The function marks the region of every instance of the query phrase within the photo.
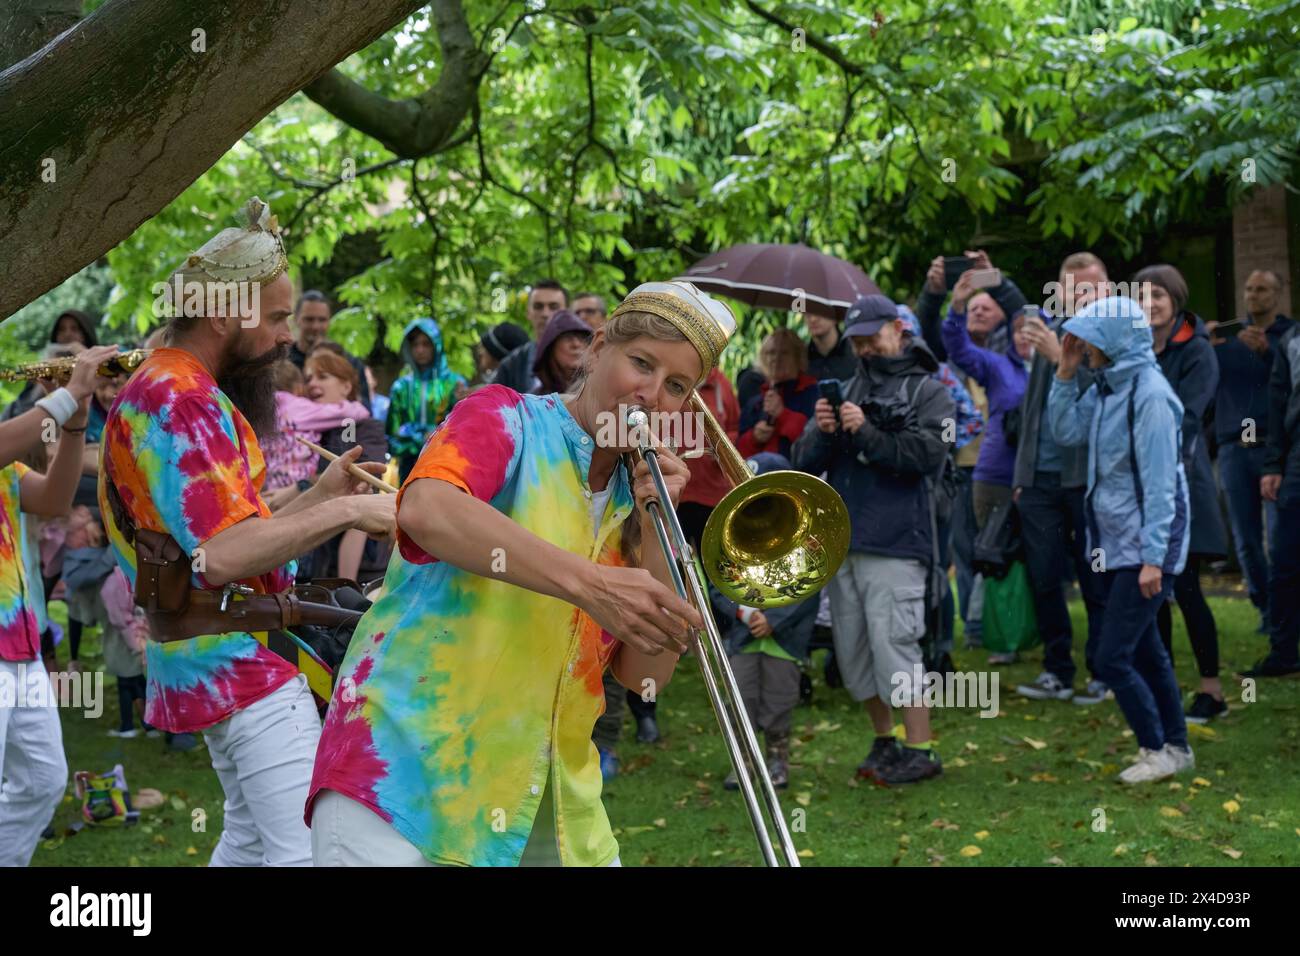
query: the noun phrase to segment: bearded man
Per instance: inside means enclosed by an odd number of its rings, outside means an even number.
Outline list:
[[[169,534],[191,559],[191,588],[216,589],[235,583],[259,593],[278,593],[292,586],[296,557],[352,527],[373,535],[391,534],[395,527],[394,497],[372,494],[345,471],[356,450],[333,462],[310,491],[273,515],[260,496],[266,466],[257,440],[276,428],[273,363],[286,356],[291,342],[292,288],[277,223],[256,197],[246,206],[247,226],[223,230],[176,269],[168,283],[175,314],[168,327],[167,346],[154,351],[117,395],[103,431],[99,494],[102,512],[118,563],[135,584],[135,555],[120,524]],[[310,835],[302,819],[321,724],[306,679],[264,634],[236,632],[147,645],[146,721],[170,733],[203,732],[225,795],[223,829],[210,865],[311,865]]]

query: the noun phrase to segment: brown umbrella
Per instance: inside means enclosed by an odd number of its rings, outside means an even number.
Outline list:
[[[859,267],[801,244],[742,244],[725,249],[705,257],[676,278],[690,282],[707,292],[726,296],[763,308],[798,311],[801,291],[803,311],[840,320],[858,296],[882,293],[879,288]]]

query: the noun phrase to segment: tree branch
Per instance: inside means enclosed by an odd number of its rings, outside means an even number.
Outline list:
[[[371,42],[423,5],[419,0],[191,0],[183,5],[163,0],[111,0],[48,43],[40,51],[0,73],[0,237],[0,319],[106,253],[162,209],[207,170],[262,117],[325,70]]]
[[[481,80],[491,61],[491,56],[479,48],[471,32],[460,0],[436,0],[432,5],[442,56],[441,70],[434,86],[415,97],[402,100],[392,100],[368,90],[338,70],[333,70],[303,88],[303,93],[345,123],[374,138],[398,156],[408,158],[430,155],[445,149],[453,134],[470,110]]]

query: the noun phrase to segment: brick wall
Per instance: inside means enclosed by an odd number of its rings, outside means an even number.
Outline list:
[[[1293,305],[1294,283],[1297,277],[1290,268],[1291,256],[1288,242],[1300,242],[1300,225],[1292,224],[1288,233],[1286,193],[1282,185],[1275,185],[1255,192],[1249,200],[1235,208],[1233,215],[1233,257],[1235,290],[1234,315],[1244,314],[1243,292],[1246,280],[1254,269],[1272,269],[1283,276],[1285,283],[1279,303],[1279,312],[1294,316]]]

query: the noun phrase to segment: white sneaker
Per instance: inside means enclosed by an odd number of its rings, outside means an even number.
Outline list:
[[[1094,679],[1089,681],[1082,693],[1074,695],[1073,702],[1078,705],[1093,705],[1114,697],[1113,692],[1102,682]]]
[[[1144,748],[1139,751],[1139,760],[1119,774],[1120,781],[1129,785],[1158,781],[1174,775],[1178,769],[1175,758],[1167,752],[1167,747],[1157,751],[1148,750]]]
[[[1181,772],[1195,767],[1195,758],[1190,746],[1183,748],[1179,748],[1167,743],[1163,749],[1175,767],[1175,772]]]
[[[1073,688],[1067,686],[1055,675],[1049,672],[1042,672],[1032,684],[1018,685],[1016,689],[1017,693],[1028,698],[1039,700],[1069,700],[1074,694]]]
[[[112,730],[108,730],[108,736],[123,739],[131,739],[136,737],[140,734],[136,728],[128,731]]]

